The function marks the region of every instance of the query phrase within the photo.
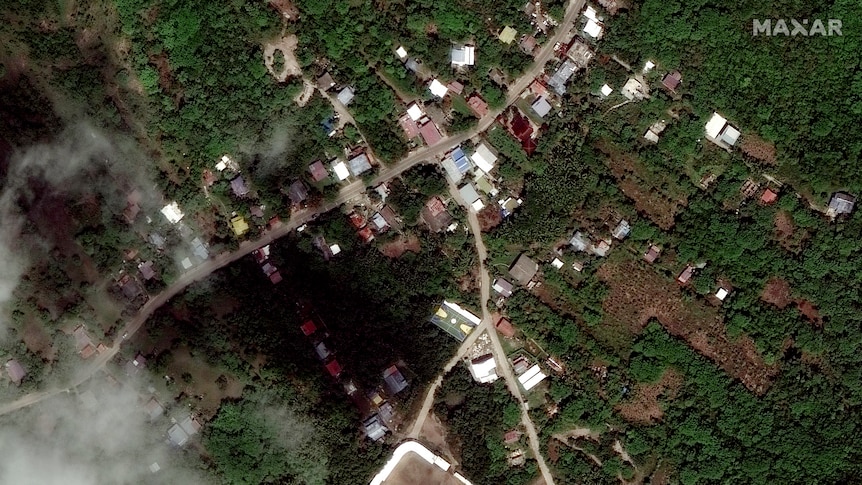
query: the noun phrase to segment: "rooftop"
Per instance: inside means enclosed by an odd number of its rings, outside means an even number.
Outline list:
[[[344,161],[340,160],[334,160],[332,163],[332,169],[336,176],[339,181],[342,181],[346,179],[351,175],[348,168]]]
[[[182,219],[184,215],[179,208],[178,204],[174,201],[167,205],[161,209],[161,213],[167,218],[170,223],[177,223]]]
[[[534,262],[531,258],[522,253],[509,269],[509,274],[521,285],[526,286],[535,276],[538,270],[538,264]]]
[[[433,95],[437,97],[442,98],[447,94],[448,90],[446,86],[436,79],[433,79],[429,85],[429,89]]]
[[[239,237],[245,234],[249,229],[249,225],[241,215],[238,215],[231,219],[231,226],[236,236]]]
[[[545,97],[539,96],[531,105],[531,107],[536,114],[540,117],[543,118],[552,111],[552,107]]]
[[[505,26],[500,33],[498,38],[502,42],[506,44],[510,44],[514,41],[517,34],[517,31],[513,28],[509,26]]]
[[[475,46],[458,46],[451,49],[451,62],[453,66],[471,66],[475,64]]]
[[[328,173],[325,166],[322,161],[317,161],[309,165],[308,169],[314,181],[318,182],[328,177]]]
[[[496,371],[496,363],[492,354],[488,354],[469,361],[468,368],[474,379],[475,380],[480,383],[490,383],[496,381],[499,377]]]
[[[248,189],[242,176],[238,174],[238,176],[231,180],[230,183],[231,188],[234,194],[239,197],[243,197],[249,193],[249,189]]]
[[[371,169],[372,168],[367,155],[364,152],[350,159],[348,162],[349,169],[352,175],[357,176]]]
[[[355,94],[354,90],[350,86],[346,86],[340,91],[337,96],[337,100],[342,104],[346,106],[350,104]]]
[[[397,367],[394,365],[386,369],[383,373],[383,377],[386,388],[390,396],[393,396],[400,392],[408,387],[408,383]]]

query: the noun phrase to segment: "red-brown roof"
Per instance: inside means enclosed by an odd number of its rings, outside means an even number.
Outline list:
[[[367,226],[357,232],[358,236],[363,240],[363,242],[367,243],[373,240],[374,236],[372,231],[370,227]]]
[[[688,265],[685,269],[679,276],[676,280],[681,284],[687,284],[691,278],[693,274],[694,266]]]
[[[433,122],[429,120],[424,124],[419,127],[420,134],[427,145],[433,145],[438,142],[442,139],[442,135],[437,127]]]
[[[502,335],[506,337],[512,338],[515,334],[515,330],[512,324],[505,318],[500,318],[495,325],[498,332]]]
[[[314,181],[320,181],[324,179],[329,175],[322,161],[317,161],[309,165],[309,171]]]
[[[334,359],[324,366],[327,370],[331,376],[336,377],[341,374],[342,370],[341,365]]]
[[[521,433],[520,431],[516,430],[512,430],[504,434],[504,440],[505,444],[511,444],[518,441],[520,439]]]
[[[660,248],[654,245],[652,245],[644,255],[644,258],[647,262],[652,263],[657,259],[661,252]]]
[[[468,98],[467,103],[469,107],[473,110],[476,115],[480,117],[484,117],[488,112],[488,105],[478,94],[474,94]]]
[[[428,208],[430,215],[435,217],[441,213],[446,210],[445,206],[440,198],[435,196],[430,199],[426,202],[426,207]]]
[[[407,139],[412,139],[419,136],[419,128],[417,124],[409,115],[406,114],[399,118],[399,123],[401,127],[404,131]]]
[[[279,271],[276,271],[269,275],[269,278],[272,284],[276,284],[282,281],[282,277]]]
[[[361,228],[365,225],[365,220],[362,216],[355,212],[351,212],[348,216],[350,222],[353,227],[357,230]]]
[[[310,320],[305,321],[301,327],[303,334],[307,336],[313,334],[316,330],[317,328],[313,321],[313,320],[308,319]]]
[[[668,89],[674,92],[681,82],[682,76],[679,71],[673,71],[665,76],[662,81],[662,84]]]
[[[451,81],[447,86],[448,89],[453,92],[457,94],[461,94],[463,92],[464,86],[460,82],[456,81]]]
[[[763,193],[760,199],[762,203],[766,204],[770,204],[776,201],[779,195],[770,189],[768,187]]]

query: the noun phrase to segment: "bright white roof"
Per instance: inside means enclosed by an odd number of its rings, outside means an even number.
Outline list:
[[[646,73],[652,70],[655,66],[655,64],[651,61],[648,60],[645,64],[644,69],[643,67],[643,72]]]
[[[413,121],[417,121],[423,116],[423,112],[421,108],[416,103],[412,103],[407,109],[407,113]]]
[[[459,306],[458,304],[450,302],[444,300],[441,306],[445,307],[454,312],[458,314],[463,318],[467,320],[477,326],[481,323],[481,319],[477,316]]]
[[[477,362],[469,362],[469,369],[475,380],[481,383],[488,383],[496,381],[499,377],[496,372],[496,363],[492,355],[489,354]]]
[[[173,223],[177,223],[182,219],[184,215],[179,208],[177,203],[178,202],[174,201],[161,209],[161,213],[167,218],[169,222]]]
[[[715,295],[719,300],[723,301],[727,296],[729,292],[725,289],[723,288],[719,288]]]
[[[477,146],[474,154],[470,157],[477,167],[486,173],[489,173],[494,167],[497,157],[493,154],[485,143],[482,143]]]
[[[455,66],[472,66],[475,62],[475,46],[464,46],[462,47],[453,47],[451,54],[451,63]]]
[[[330,245],[330,250],[333,255],[336,255],[340,253],[341,251],[341,249],[339,245],[337,244],[334,244]]]
[[[528,391],[536,385],[547,377],[543,372],[542,374],[540,367],[536,364],[525,372],[525,373],[518,377],[519,381],[526,391]]]
[[[332,165],[333,170],[335,173],[339,181],[344,180],[350,176],[349,170],[345,162],[340,161]]]
[[[598,20],[596,11],[592,6],[588,6],[585,10],[584,12],[584,16],[589,19],[594,21]]]
[[[613,91],[613,90],[608,84],[604,84],[601,89],[601,93],[605,96],[609,96]]]
[[[217,163],[215,167],[220,172],[226,169],[227,165],[223,160]]]
[[[441,83],[436,79],[435,79],[430,82],[429,88],[432,94],[435,96],[442,98],[447,94],[448,89],[445,85]]]
[[[723,128],[727,122],[727,120],[716,112],[714,112],[712,116],[705,126],[706,135],[712,138],[718,138]]]
[[[181,261],[181,265],[182,265],[184,269],[188,269],[192,267],[192,263],[190,259],[190,258],[187,257]]]
[[[557,269],[561,269],[564,265],[563,261],[557,258],[554,258],[554,259],[551,263],[552,266]]]
[[[484,202],[480,199],[478,199],[473,202],[471,206],[474,211],[478,212],[482,210],[485,206]]]
[[[396,52],[399,58],[404,59],[408,56],[406,49],[402,46],[399,46]]]
[[[647,130],[647,131],[644,136],[645,139],[649,141],[654,143],[658,143],[659,139],[658,135],[651,131],[652,130]]]
[[[589,19],[583,31],[592,37],[597,39],[601,36],[602,32],[602,26],[598,23],[591,19]]]

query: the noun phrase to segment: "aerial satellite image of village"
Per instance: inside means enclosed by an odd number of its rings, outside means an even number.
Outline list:
[[[491,485],[862,484],[862,206],[862,3],[855,0],[8,0],[0,2],[0,485],[208,485],[212,484]]]

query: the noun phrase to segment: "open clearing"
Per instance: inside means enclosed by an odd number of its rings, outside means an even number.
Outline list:
[[[822,326],[823,322],[818,310],[811,301],[804,299],[792,299],[791,288],[787,282],[779,278],[773,278],[767,281],[761,294],[761,300],[775,306],[779,309],[784,309],[792,303],[796,304],[797,308],[809,321],[817,326]]]
[[[285,82],[289,76],[300,76],[302,72],[295,56],[295,50],[297,46],[297,38],[293,33],[275,40],[264,45],[264,58],[267,69],[279,82]],[[274,72],[275,55],[276,51],[280,51],[283,56],[284,64],[279,72]]]
[[[461,485],[461,483],[452,475],[443,471],[438,467],[427,462],[415,453],[409,452],[400,460],[397,466],[389,477],[384,483],[384,485]]]
[[[604,263],[597,272],[600,279],[609,285],[610,290],[603,303],[605,314],[627,326],[631,332],[637,334],[654,317],[672,335],[683,339],[696,351],[714,361],[732,377],[740,379],[748,389],[761,395],[769,388],[778,369],[777,365],[767,365],[751,338],[744,335],[734,340],[728,338],[725,325],[715,308],[699,300],[686,302],[677,284],[663,277],[638,262],[625,261],[621,263]]]
[[[241,396],[244,385],[234,377],[223,373],[191,355],[188,347],[182,346],[172,352],[171,360],[167,370],[168,374],[175,378],[179,389],[189,396],[201,398],[198,405],[205,420],[211,419],[217,411],[222,400],[226,398],[236,398]],[[182,375],[186,373],[191,374],[191,379],[189,383],[184,382]],[[224,376],[221,386],[218,381],[221,376]]]
[[[403,236],[396,240],[385,244],[380,247],[380,251],[386,256],[390,258],[398,258],[408,251],[418,254],[421,249],[420,242],[417,236],[413,235],[405,237]]]
[[[660,398],[665,397],[672,399],[682,384],[682,376],[674,370],[666,370],[658,381],[654,383],[637,383],[630,399],[616,407],[617,411],[625,420],[641,424],[652,424],[661,419],[663,415]]]

